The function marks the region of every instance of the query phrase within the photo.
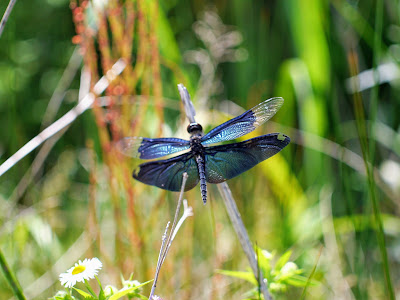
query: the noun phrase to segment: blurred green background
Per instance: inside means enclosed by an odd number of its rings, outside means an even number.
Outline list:
[[[180,81],[188,88],[197,111],[196,119],[206,131],[271,97],[282,96],[286,102],[272,120],[244,139],[271,132],[283,132],[293,140],[281,153],[228,182],[252,241],[260,247],[280,256],[288,250],[292,251],[291,259],[315,282],[305,290],[305,299],[389,299],[400,294],[400,131],[399,63],[400,59],[400,5],[398,1],[295,0],[275,1],[218,0],[213,2],[195,1],[121,1],[117,3],[55,0],[17,1],[0,40],[0,164],[43,129],[75,106],[79,98],[82,65],[92,73],[92,84],[123,54],[131,56],[130,68],[120,80],[102,96],[113,104],[99,108],[101,117],[89,110],[79,117],[62,136],[28,155],[0,178],[0,247],[29,299],[45,299],[62,288],[57,277],[79,259],[96,256],[105,264],[99,276],[104,284],[120,284],[120,274],[145,282],[153,277],[162,235],[167,222],[173,218],[177,194],[141,184],[128,176],[136,160],[114,161],[113,142],[124,136],[169,137],[187,138],[187,124],[176,86]],[[209,184],[209,202],[203,207],[198,186],[184,195],[195,211],[179,232],[163,267],[156,293],[166,299],[242,299],[252,287],[243,281],[215,273],[215,269],[246,270],[248,264],[237,240],[216,187]],[[297,299],[304,292],[301,286],[274,293],[275,299]],[[0,276],[0,299],[10,299],[13,294],[4,277]],[[4,12],[8,1],[0,1],[0,11]],[[114,16],[124,20],[118,28]],[[133,17],[133,27],[127,20],[130,12]],[[80,15],[75,7],[84,7]]]

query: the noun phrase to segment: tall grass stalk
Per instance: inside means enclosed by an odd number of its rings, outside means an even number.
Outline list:
[[[360,92],[356,92],[353,96],[354,106],[358,135],[367,176],[367,180],[369,193],[369,197],[371,201],[376,224],[376,236],[380,251],[386,283],[387,290],[389,298],[393,300],[396,299],[391,281],[390,269],[387,254],[385,239],[382,220],[378,200],[376,193],[376,184],[374,178],[373,167],[373,163],[371,159],[371,154],[370,145],[368,142],[368,136],[364,110],[362,99]],[[349,63],[351,75],[354,76],[359,73],[358,68],[358,61],[355,53],[351,52],[349,55]]]
[[[373,74],[374,78],[375,85],[372,89],[371,98],[371,104],[369,112],[370,118],[369,116],[370,122],[369,131],[371,137],[375,136],[376,132],[375,131],[378,108],[379,96],[379,73],[378,69],[380,62],[381,58],[381,54],[382,40],[381,41],[382,34],[383,12],[383,0],[377,0],[376,3],[375,26],[374,36],[373,59],[372,65],[374,70]],[[370,137],[369,142],[370,155],[372,165],[374,165],[375,157],[375,139]]]

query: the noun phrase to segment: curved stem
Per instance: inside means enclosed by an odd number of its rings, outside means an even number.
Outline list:
[[[24,300],[26,299],[18,282],[13,273],[9,267],[1,250],[0,251],[0,265],[6,278],[6,279],[11,287],[16,298],[20,300]]]

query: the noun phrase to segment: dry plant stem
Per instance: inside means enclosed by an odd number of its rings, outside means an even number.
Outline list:
[[[186,88],[183,84],[178,84],[178,88],[181,98],[182,101],[184,105],[186,115],[190,123],[195,123],[195,110],[190,98],[190,96]]]
[[[180,228],[187,217],[192,216],[193,216],[193,211],[192,207],[189,207],[186,199],[183,200],[184,209],[182,217],[181,217],[176,225],[176,226],[173,232],[171,240],[174,240],[175,237]]]
[[[175,229],[177,222],[179,211],[182,203],[184,190],[188,176],[186,172],[183,175],[183,179],[180,193],[176,211],[172,227],[169,234],[168,239],[166,239],[166,234],[170,223],[169,221],[167,225],[164,234],[162,238],[162,243],[157,263],[157,266],[154,280],[149,298],[151,300],[154,294],[159,274],[161,267],[165,260],[167,254],[174,238],[176,234]],[[186,218],[184,213],[182,218]],[[184,223],[182,221],[180,224]]]
[[[263,274],[261,270],[258,266],[255,253],[250,241],[249,237],[243,223],[239,212],[229,187],[226,182],[217,185],[220,193],[221,194],[228,213],[233,226],[235,230],[241,245],[245,253],[250,264],[252,270],[259,284],[262,293],[265,299],[271,300],[272,298],[265,283]]]
[[[261,291],[265,299],[272,299],[265,284],[263,275],[257,264],[256,255],[252,246],[246,230],[242,221],[238,210],[229,187],[226,182],[222,182],[224,183],[218,184],[218,188],[224,200],[225,205],[230,218],[239,240],[242,247],[245,253],[250,264],[255,277],[258,281],[260,286]],[[185,110],[187,117],[191,123],[195,122],[194,115],[195,117],[195,111],[188,92],[183,84],[178,84],[178,89],[180,93],[182,101],[184,104]]]
[[[0,24],[0,38],[1,36],[3,31],[6,23],[7,22],[12,10],[14,5],[15,5],[16,1],[17,0],[10,0],[9,5],[7,7]]]
[[[45,112],[43,116],[42,124],[42,128],[49,125],[53,121],[64,98],[66,91],[71,84],[76,74],[77,73],[82,62],[82,56],[80,55],[78,47],[76,47],[73,52],[71,56],[67,66],[64,71],[61,78],[58,83],[50,99]]]
[[[184,199],[183,202],[184,207],[184,211],[182,216],[177,223],[176,223],[177,217],[177,213],[174,222],[177,226],[172,225],[168,239],[166,235],[170,224],[170,222],[167,223],[166,229],[162,238],[162,243],[158,260],[157,265],[155,280],[152,289],[152,293],[154,292],[160,269],[166,258],[166,256],[176,235],[183,223],[189,216],[193,216],[193,212],[192,207],[189,207],[186,199]],[[182,197],[180,197],[180,201],[177,208],[176,212],[179,212],[180,208],[180,204],[182,203]],[[153,295],[151,293],[149,300]],[[186,172],[184,175],[185,176]]]
[[[113,66],[95,85],[92,93],[87,94],[77,105],[62,117],[45,129],[21,148],[1,165],[0,166],[0,177],[18,162],[23,158],[49,138],[51,137],[70,124],[80,115],[89,108],[91,107],[94,102],[96,96],[102,93],[113,79],[123,71],[125,64],[122,60],[118,60]]]
[[[181,189],[177,206],[174,218],[173,224],[171,228],[170,234],[167,241],[167,250],[163,258],[163,262],[165,260],[165,256],[166,256],[170,245],[172,241],[172,235],[175,229],[179,213],[183,198],[183,195],[186,183],[188,176],[186,172],[184,173],[183,174],[183,179]]]
[[[169,228],[170,222],[168,222],[165,229],[164,233],[162,237],[162,243],[160,249],[159,255],[158,257],[156,271],[155,276],[152,287],[151,292],[149,296],[149,300],[151,300],[153,297],[158,279],[159,274],[162,264],[162,257],[165,250],[165,245],[167,237],[167,233]]]

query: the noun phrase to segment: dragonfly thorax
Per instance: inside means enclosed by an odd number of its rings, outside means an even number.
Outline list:
[[[194,151],[194,154],[203,154],[204,152],[204,147],[201,142],[201,136],[192,136],[190,140],[190,146],[193,153]]]

